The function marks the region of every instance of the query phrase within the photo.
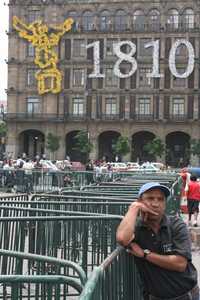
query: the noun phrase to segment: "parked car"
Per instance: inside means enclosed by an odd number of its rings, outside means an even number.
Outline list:
[[[151,162],[151,166],[152,165],[161,170],[164,170],[165,169],[165,165],[163,163],[157,162]]]
[[[155,173],[161,171],[159,170],[161,169],[157,168],[151,164],[146,164],[141,165],[139,169],[138,168],[137,172],[150,173]]]
[[[116,172],[114,171],[119,172],[123,172],[127,171],[127,165],[125,163],[119,162],[111,162],[110,164],[112,168],[113,171]]]
[[[137,171],[140,167],[140,165],[136,162],[128,162],[126,163],[127,167],[127,171]]]
[[[40,160],[40,164],[42,165],[42,169],[46,171],[56,171],[54,172],[60,171],[55,164],[54,164],[49,160]]]

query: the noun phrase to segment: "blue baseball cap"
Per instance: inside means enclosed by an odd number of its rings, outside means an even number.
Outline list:
[[[170,191],[168,187],[157,182],[149,182],[141,186],[140,191],[139,189],[138,197],[141,197],[142,194],[150,190],[155,189],[160,189],[165,195],[167,198],[170,194]]]

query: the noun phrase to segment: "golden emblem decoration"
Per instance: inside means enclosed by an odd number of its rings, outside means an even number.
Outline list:
[[[22,21],[15,15],[13,18],[13,26],[18,33],[20,37],[25,39],[35,47],[35,57],[34,62],[40,69],[35,76],[37,80],[38,84],[38,93],[41,95],[50,92],[54,94],[59,93],[61,90],[62,75],[60,70],[57,67],[58,60],[58,56],[52,47],[58,46],[60,40],[63,35],[72,29],[73,19],[69,18],[67,19],[61,24],[57,26],[51,26],[49,30],[48,26],[41,21],[37,21],[27,24]],[[52,31],[50,34],[49,31]]]

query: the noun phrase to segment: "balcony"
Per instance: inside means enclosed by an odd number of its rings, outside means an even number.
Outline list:
[[[120,119],[120,115],[118,114],[101,114],[100,118],[101,120],[110,121],[115,121]]]
[[[131,119],[133,119],[137,121],[146,122],[152,122],[154,119],[154,115],[152,114],[134,114]]]
[[[189,120],[188,117],[188,115],[186,114],[170,114],[169,116],[169,120],[176,122],[185,122],[185,121]]]
[[[171,32],[191,32],[195,31],[199,29],[199,25],[198,27],[197,24],[183,23],[172,23],[170,24],[165,24],[166,31]]]
[[[24,112],[26,113],[7,113],[6,116],[6,120],[9,121],[30,122],[28,121],[33,122],[58,122],[63,120],[64,119],[63,115],[52,114],[44,113],[30,113]]]
[[[39,114],[19,113],[7,113],[5,119],[8,121],[28,122],[55,122],[74,121],[83,121],[87,119],[87,118],[86,114],[53,114],[43,113]]]

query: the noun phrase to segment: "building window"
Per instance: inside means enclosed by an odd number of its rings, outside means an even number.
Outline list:
[[[185,113],[185,100],[182,98],[173,98],[172,105],[172,115],[175,116],[183,116]]]
[[[112,28],[112,22],[111,15],[109,11],[105,10],[106,11],[101,12],[100,17],[100,30],[106,32],[106,31],[110,31]]]
[[[94,17],[92,12],[88,11],[87,11],[83,14],[82,21],[82,25],[84,30],[87,31],[91,31],[95,29]]]
[[[160,12],[158,10],[154,9],[150,11],[149,16],[149,22],[148,26],[149,25],[151,30],[156,31],[158,31],[160,28]]]
[[[182,17],[182,22],[185,29],[193,29],[194,27],[194,13],[193,9],[185,9],[185,10]]]
[[[115,43],[118,41],[116,39],[107,39],[106,44],[106,55],[109,56],[114,56],[113,46],[114,44]]]
[[[182,44],[178,46],[176,52],[176,57],[185,57],[183,58],[188,59],[188,51],[187,47],[183,44]],[[173,41],[175,42],[177,40],[182,38],[177,38]]]
[[[27,46],[27,56],[30,57],[34,57],[35,55],[35,47],[30,43],[28,43]]]
[[[37,82],[35,77],[36,71],[35,69],[28,69],[27,72],[27,86],[36,86]]]
[[[139,87],[151,87],[152,78],[148,77],[148,73],[149,75],[152,71],[151,69],[147,68],[142,68],[140,69],[139,70]]]
[[[138,109],[138,114],[144,116],[144,115],[146,116],[151,114],[151,99],[149,98],[139,98]]]
[[[178,78],[174,76],[173,77],[173,87],[186,87],[186,79],[184,78]],[[177,72],[180,74],[183,74],[185,71],[185,69],[179,68],[177,68]]]
[[[85,99],[81,98],[75,97],[77,98],[73,98],[72,103],[72,112],[73,116],[83,116],[84,112],[84,100]]]
[[[146,23],[145,25],[145,19],[144,12],[141,10],[136,10],[133,15],[133,22],[134,30],[137,31],[144,31],[145,27]]]
[[[33,115],[33,114],[37,114],[40,113],[40,101],[38,97],[28,97],[27,100],[27,113]]]
[[[110,68],[106,69],[106,78],[105,82],[107,87],[117,87],[118,85],[118,80],[117,76],[115,76],[113,72],[113,68]]]
[[[115,19],[115,30],[118,31],[125,31],[127,28],[127,20],[128,16],[127,16],[125,11],[121,10],[120,10],[116,12]]]
[[[85,40],[81,39],[75,39],[73,42],[73,56],[76,57],[85,57],[86,53],[86,45]]]
[[[72,26],[72,30],[76,32],[80,30],[80,24],[78,16],[78,13],[75,11],[71,11],[67,14],[66,18],[68,17],[73,19],[74,22]]]
[[[147,57],[152,56],[152,47],[150,47],[146,49],[144,46],[146,44],[152,41],[152,39],[144,38],[143,39],[139,39],[139,55],[143,57]]]
[[[28,11],[28,23],[31,23],[36,21],[41,20],[41,12],[38,10],[31,10],[33,11]]]
[[[85,82],[85,70],[83,69],[74,69],[73,72],[73,86],[76,87],[83,87]]]
[[[105,114],[108,115],[116,115],[117,113],[117,99],[115,98],[106,98],[105,105]]]
[[[169,9],[167,20],[167,27],[170,29],[178,29],[179,25],[179,12],[175,9],[171,9],[170,11]]]

